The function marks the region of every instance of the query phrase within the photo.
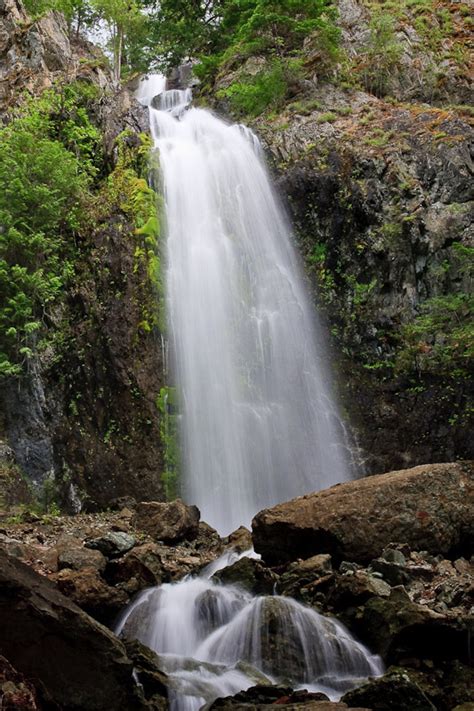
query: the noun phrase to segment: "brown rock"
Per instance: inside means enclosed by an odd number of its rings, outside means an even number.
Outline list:
[[[247,551],[253,547],[251,532],[244,526],[240,526],[240,527],[231,533],[225,540],[226,545],[235,549],[239,553]]]
[[[295,691],[290,688],[271,686],[262,686],[258,685],[238,693],[234,696],[216,699],[209,708],[213,710],[218,709],[227,709],[234,711],[241,709],[248,711],[258,711],[265,709],[269,705],[275,705],[286,710],[305,711],[344,711],[349,708],[344,702],[331,702],[324,693],[301,690]],[[352,711],[372,711],[365,708],[359,708]]]
[[[131,595],[145,587],[157,585],[164,581],[166,576],[164,570],[162,559],[163,548],[154,543],[148,543],[136,547],[121,559],[109,562],[106,569],[105,574],[107,581],[112,584],[122,584]]]
[[[323,491],[307,495],[262,511],[254,519],[252,525],[255,550],[269,563],[277,563],[325,552],[339,560],[343,559],[365,563],[379,556],[392,541],[399,541],[419,550],[445,554],[457,550],[468,551],[474,542],[474,470],[473,461],[449,464],[425,465],[340,484]]]
[[[120,711],[127,709],[141,710],[146,708],[145,702],[133,678],[133,664],[126,654],[124,646],[110,631],[92,619],[78,607],[59,592],[51,582],[37,574],[30,568],[0,551],[0,651],[19,672],[30,678],[37,679],[63,711]]]
[[[135,515],[132,521],[133,526],[147,533],[155,539],[171,544],[184,540],[192,540],[198,535],[200,512],[196,506],[188,506],[178,499],[170,503],[144,502],[138,504]]]
[[[99,621],[105,624],[111,624],[119,612],[129,601],[129,596],[125,591],[107,585],[100,575],[96,568],[89,567],[78,570],[63,569],[53,577],[59,590],[86,612]]]
[[[58,570],[69,568],[78,571],[87,568],[92,568],[101,572],[105,569],[106,563],[106,559],[100,551],[87,549],[86,547],[79,547],[67,548],[59,552],[58,557]]]

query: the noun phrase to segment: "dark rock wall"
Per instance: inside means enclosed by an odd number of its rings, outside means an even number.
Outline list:
[[[435,330],[419,343],[419,353],[407,352],[405,331],[431,298],[472,293],[473,200],[472,189],[472,159],[469,148],[473,133],[466,121],[451,112],[413,106],[398,107],[358,92],[345,92],[323,87],[315,92],[321,109],[306,116],[285,112],[276,128],[256,123],[267,147],[281,194],[286,202],[315,302],[327,319],[341,399],[361,447],[366,471],[372,473],[423,463],[472,457],[472,381],[455,360],[440,365],[430,355],[446,335]],[[318,119],[327,107],[341,111],[330,124]]]

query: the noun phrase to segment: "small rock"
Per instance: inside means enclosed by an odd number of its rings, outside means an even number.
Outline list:
[[[400,566],[406,566],[406,558],[403,553],[399,550],[394,548],[385,548],[380,557],[384,560],[388,562],[393,563]]]
[[[86,548],[94,549],[99,551],[108,558],[113,558],[121,556],[131,550],[136,544],[136,539],[132,536],[124,532],[117,531],[115,532],[110,532],[101,537],[87,540],[85,543]]]
[[[78,571],[87,568],[94,568],[102,572],[105,568],[107,560],[99,550],[94,550],[82,547],[62,550],[58,555],[58,569],[61,570],[67,568]]]
[[[405,584],[408,580],[408,575],[404,567],[404,563],[400,564],[395,562],[391,562],[386,559],[381,557],[372,561],[369,566],[369,570],[372,571],[374,576],[380,575],[384,579],[391,585],[395,586]],[[403,560],[405,561],[404,557],[402,556]]]

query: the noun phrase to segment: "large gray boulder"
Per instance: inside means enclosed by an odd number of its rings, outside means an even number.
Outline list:
[[[275,564],[312,556],[321,553],[329,553],[337,560],[346,560],[365,563],[379,556],[385,547],[392,542],[406,543],[416,550],[425,550],[434,554],[471,553],[474,539],[474,462],[424,465],[345,483],[280,504],[257,514],[252,523],[255,550],[269,563]]]

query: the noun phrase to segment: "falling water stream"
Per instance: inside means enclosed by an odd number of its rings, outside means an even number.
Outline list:
[[[191,91],[165,91],[164,78],[152,77],[140,86],[138,98],[150,108],[151,131],[159,157],[166,212],[166,282],[173,371],[179,394],[183,459],[183,498],[199,507],[203,518],[223,535],[250,521],[260,509],[316,489],[324,488],[350,478],[348,439],[331,393],[325,361],[324,337],[306,295],[287,220],[272,189],[257,137],[244,126],[227,124],[208,111],[190,107]],[[144,591],[124,613],[116,631],[141,640],[160,655],[163,668],[171,675],[173,706],[193,710],[218,697],[229,695],[259,682],[284,681],[292,685],[325,691],[332,699],[382,670],[381,664],[338,623],[286,597],[253,597],[237,587],[218,585],[210,578],[217,568],[230,564],[230,553],[198,577]]]

